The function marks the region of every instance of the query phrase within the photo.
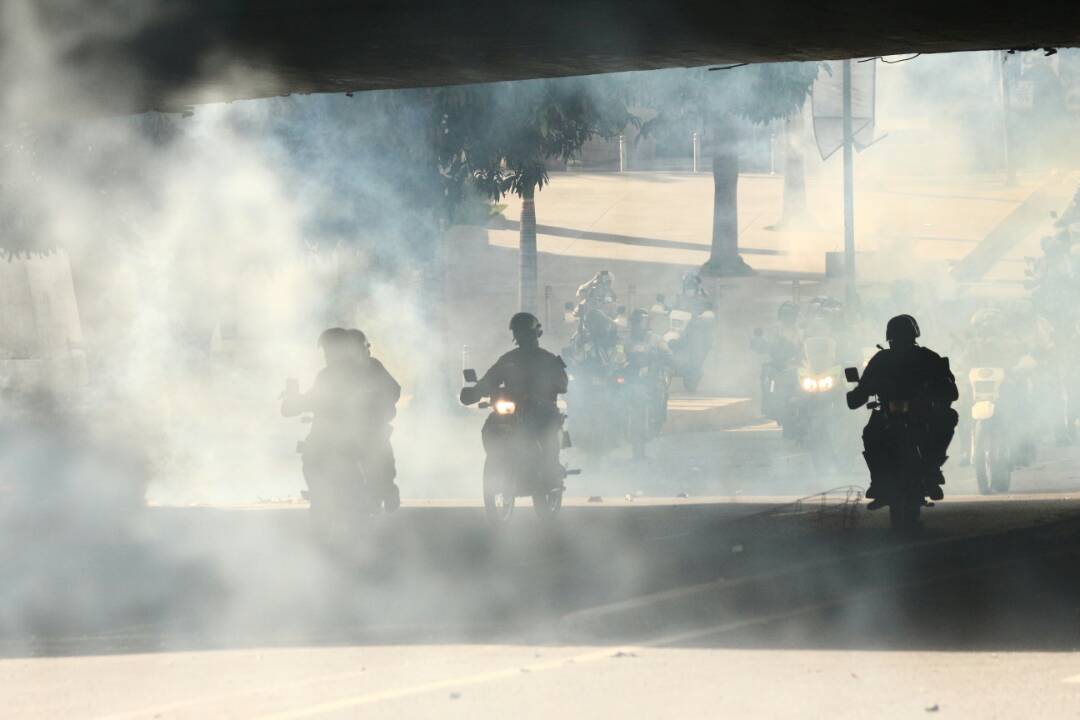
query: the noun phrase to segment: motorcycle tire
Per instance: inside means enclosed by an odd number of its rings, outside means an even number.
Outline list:
[[[992,492],[991,479],[993,477],[994,459],[993,445],[990,436],[989,428],[984,423],[978,423],[975,427],[971,462],[974,467],[979,494],[988,495]]]
[[[537,517],[544,521],[551,521],[557,516],[562,507],[563,493],[563,489],[554,489],[545,493],[538,493],[533,495],[533,507]]]
[[[703,373],[697,369],[689,370],[683,377],[683,384],[685,389],[689,392],[696,392],[701,382]]]
[[[990,486],[993,492],[998,493],[1006,493],[1010,490],[1012,469],[1008,460],[1000,457],[992,459],[989,470]]]
[[[506,489],[512,485],[512,480],[504,464],[489,457],[485,460],[483,482],[483,497],[486,517],[491,525],[498,527],[507,524],[513,515],[515,503],[515,495]]]
[[[895,531],[903,533],[912,533],[918,529],[920,522],[922,503],[922,499],[908,498],[891,503],[889,507],[891,528]]]

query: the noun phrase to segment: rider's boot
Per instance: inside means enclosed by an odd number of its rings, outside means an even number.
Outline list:
[[[881,493],[879,486],[875,484],[875,476],[873,464],[868,453],[864,451],[863,455],[870,473],[870,484],[865,493],[865,497],[871,501],[866,508],[869,510],[875,510],[879,509],[887,504],[884,499],[879,497]]]

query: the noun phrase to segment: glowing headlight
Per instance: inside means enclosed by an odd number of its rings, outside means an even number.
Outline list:
[[[804,391],[809,392],[816,392],[818,388],[818,384],[815,378],[808,377],[803,378],[801,385]]]
[[[507,400],[497,400],[494,405],[496,413],[500,415],[507,415],[514,414],[516,410],[516,405],[513,401]]]
[[[830,376],[826,376],[819,381],[818,386],[820,391],[826,391],[831,390],[834,384],[834,379]]]

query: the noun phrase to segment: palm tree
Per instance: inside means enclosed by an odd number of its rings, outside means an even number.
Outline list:
[[[461,89],[465,96],[457,98],[456,111],[461,114],[449,123],[455,127],[466,126],[462,153],[475,185],[495,200],[513,192],[522,199],[519,245],[520,261],[519,304],[521,310],[535,312],[537,305],[538,261],[535,196],[549,180],[547,162],[554,160],[565,162],[577,156],[585,142],[594,137],[612,138],[640,122],[628,111],[628,92],[621,78],[604,77],[554,79],[472,86]]]
[[[735,67],[713,72],[700,68],[670,73],[657,73],[642,83],[650,103],[659,108],[658,115],[643,126],[643,134],[657,131],[661,127],[672,124],[702,128],[713,157],[713,220],[710,256],[702,269],[703,274],[714,276],[752,275],[753,269],[739,256],[737,199],[739,170],[739,118],[760,125],[789,117],[801,109],[819,71],[818,63],[776,63]]]

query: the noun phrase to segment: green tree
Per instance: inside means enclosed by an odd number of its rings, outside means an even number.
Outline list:
[[[638,86],[642,101],[658,109],[658,114],[643,126],[643,135],[659,131],[663,127],[676,127],[701,130],[712,155],[713,192],[713,221],[710,256],[702,269],[705,274],[715,276],[747,275],[754,272],[739,255],[737,201],[740,137],[738,118],[761,125],[790,117],[802,108],[821,67],[818,63],[778,63],[750,65],[712,71],[703,68],[655,73],[643,76],[643,82]]]
[[[520,261],[519,305],[522,310],[535,311],[537,306],[537,278],[538,272],[535,195],[549,180],[547,165],[549,161],[568,161],[579,154],[583,145],[592,137],[615,137],[640,121],[628,110],[629,89],[621,77],[602,76],[560,79],[550,79],[461,87],[441,98],[445,113],[443,132],[448,141],[439,154],[447,177],[457,177],[463,167],[479,189],[496,200],[512,192],[523,200],[519,247]]]

